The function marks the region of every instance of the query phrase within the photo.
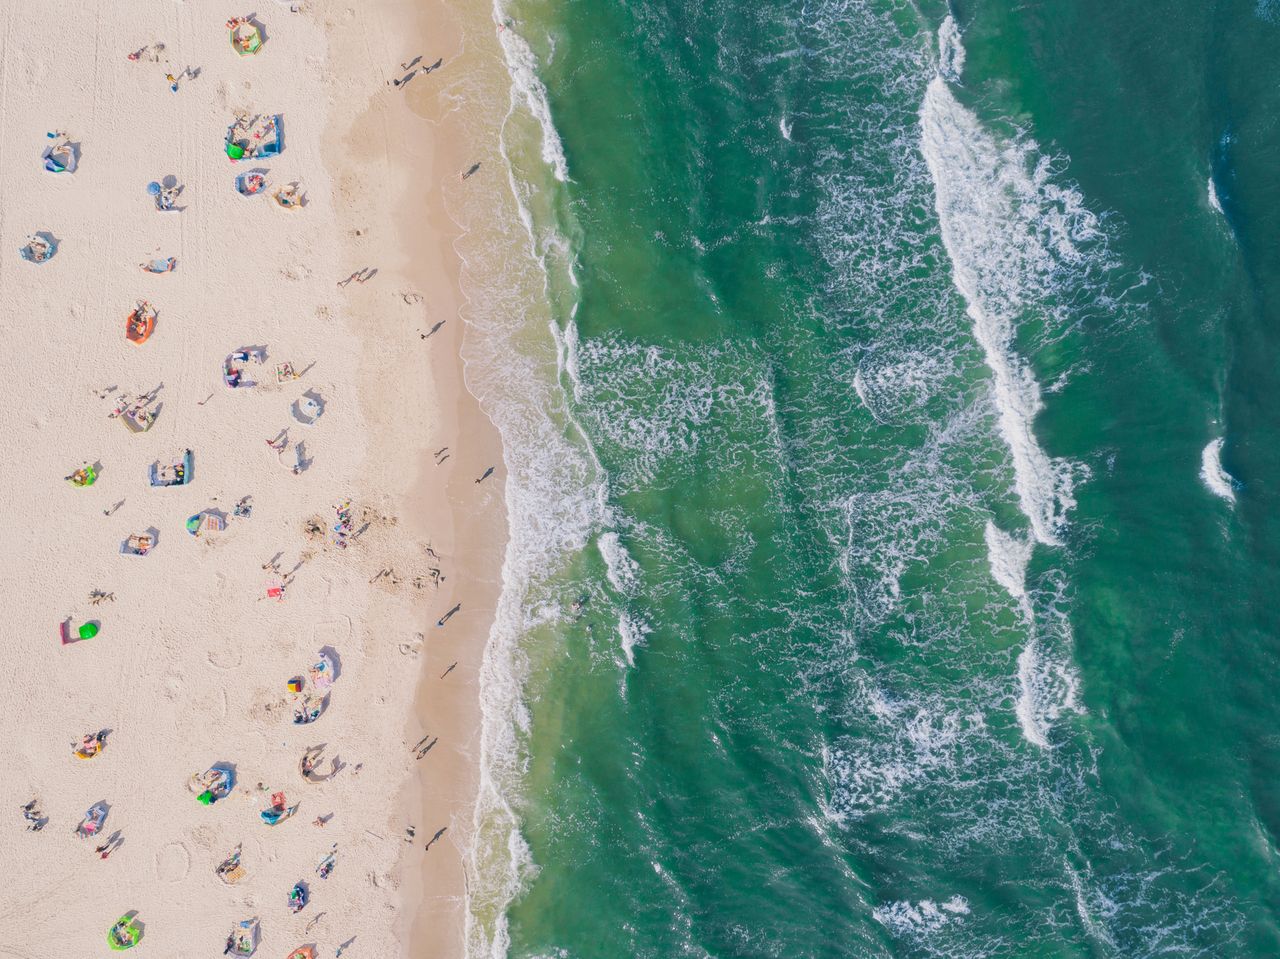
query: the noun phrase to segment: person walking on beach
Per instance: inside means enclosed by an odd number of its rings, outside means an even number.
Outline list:
[[[450,618],[460,610],[461,604],[457,604],[438,620],[437,625],[439,627],[443,627]]]

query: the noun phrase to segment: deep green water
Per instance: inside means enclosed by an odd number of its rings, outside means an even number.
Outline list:
[[[519,708],[489,709],[489,721],[516,724],[496,776],[519,830],[492,840],[473,879],[480,944],[515,957],[1279,956],[1280,711],[1275,693],[1280,639],[1280,175],[1280,4],[1121,1],[909,3],[892,0],[518,0],[504,15],[532,50],[550,114],[545,150],[512,151],[515,179],[548,267],[554,330],[533,322],[524,336],[559,349],[560,367],[532,397],[554,396],[556,445],[500,417],[512,462],[513,550],[555,545],[506,597],[510,644],[491,646],[490,675],[519,676]],[[581,526],[552,529],[557,507]]]

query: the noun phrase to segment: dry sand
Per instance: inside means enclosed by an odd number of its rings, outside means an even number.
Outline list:
[[[399,1],[260,6],[267,43],[255,58],[232,51],[223,22],[240,11],[204,0],[124,2],[28,18],[6,3],[0,33],[0,300],[6,304],[10,453],[0,471],[0,537],[8,596],[0,719],[8,735],[0,823],[0,859],[11,867],[0,909],[7,930],[0,956],[108,955],[104,936],[117,917],[135,909],[146,928],[138,955],[216,955],[235,921],[261,920],[260,956],[312,943],[325,958],[350,941],[348,956],[461,955],[466,844],[478,746],[476,675],[497,592],[503,538],[501,454],[495,432],[461,383],[453,228],[435,194],[439,183],[456,180],[463,157],[441,148],[455,104],[435,101],[422,74],[403,90],[387,85],[410,56],[450,59],[458,42],[442,10]],[[231,164],[222,153],[225,127],[241,111],[283,116],[284,152],[265,163]],[[340,666],[328,710],[311,726],[294,726],[286,679],[304,674],[325,647]],[[235,174],[265,168],[271,188],[301,180],[309,203],[295,212],[234,193]],[[156,392],[154,428],[134,436],[113,418],[111,392]],[[187,779],[217,762],[235,764],[235,792],[211,807],[198,804]],[[111,804],[104,831],[124,840],[105,862],[72,829],[96,801]],[[78,172],[53,176],[39,162],[50,130],[64,130],[82,147]],[[221,383],[223,358],[242,347],[265,348],[266,364],[247,370],[260,386],[232,391]],[[192,448],[194,481],[177,488],[149,488],[148,465]],[[322,743],[346,765],[329,783],[305,784],[297,769],[304,747]],[[225,531],[188,536],[183,523],[202,509],[229,513],[241,497],[252,496],[251,517],[228,516]],[[139,347],[124,340],[125,314],[144,297],[160,312],[154,335]],[[359,534],[344,551],[306,525],[333,526],[335,504],[350,500]],[[282,429],[304,443],[309,466],[295,476],[265,444]],[[36,230],[54,234],[61,247],[46,265],[23,263],[15,251]],[[144,186],[170,174],[184,186],[177,213],[158,213]],[[272,790],[302,804],[295,817],[270,828],[258,816]],[[311,427],[292,420],[289,406],[307,391],[324,399],[324,415]],[[90,762],[73,759],[69,742],[108,728],[107,750]],[[213,868],[239,844],[248,876],[228,887]],[[96,638],[63,647],[58,625],[100,620]],[[159,542],[147,557],[122,555],[122,540],[154,528]],[[41,832],[25,832],[18,806],[36,797],[49,822]],[[81,490],[61,480],[83,462],[100,463],[98,482]],[[290,915],[286,893],[300,879],[311,885],[312,903]],[[281,601],[267,597],[275,557],[283,574],[296,570]],[[176,271],[155,277],[138,268],[153,256],[177,258]],[[128,52],[162,41],[162,63],[127,61]],[[271,371],[284,360],[306,374],[277,386]],[[337,868],[323,881],[314,867],[336,842]],[[365,266],[378,272],[365,283],[336,284]],[[172,94],[164,75],[198,67]],[[419,762],[410,748],[424,736],[434,745]],[[441,629],[434,621],[459,602],[462,609]],[[114,597],[92,606],[93,589]]]

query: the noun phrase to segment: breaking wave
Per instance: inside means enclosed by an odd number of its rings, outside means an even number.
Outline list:
[[[1207,489],[1214,495],[1233,505],[1236,500],[1236,491],[1237,481],[1223,468],[1221,455],[1225,440],[1221,438],[1214,438],[1203,448],[1201,458],[1200,478]]]

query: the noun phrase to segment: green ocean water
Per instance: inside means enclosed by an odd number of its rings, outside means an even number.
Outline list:
[[[472,885],[472,953],[523,957],[1280,956],[1280,777],[1275,684],[1280,646],[1280,403],[1280,83],[1280,8],[1252,2],[921,3],[839,0],[519,0],[499,11],[514,90],[505,141],[526,230],[521,254],[546,272],[546,301],[525,315],[503,306],[529,361],[496,417],[510,452],[508,585],[486,665],[486,791]]]

